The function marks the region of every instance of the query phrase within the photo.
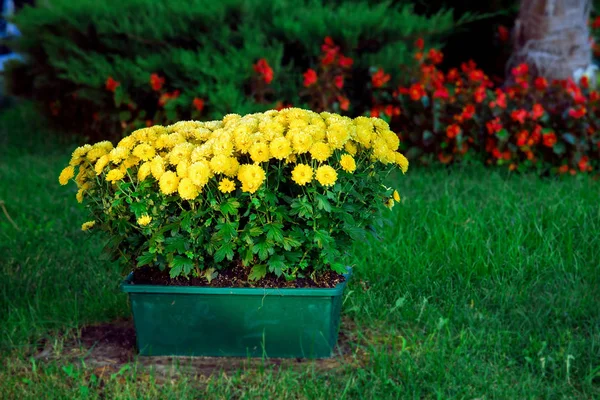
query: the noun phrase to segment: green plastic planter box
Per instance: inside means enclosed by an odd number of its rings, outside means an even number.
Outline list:
[[[216,356],[298,358],[330,358],[337,340],[342,302],[342,295],[347,282],[339,283],[335,288],[289,288],[281,289],[259,288],[226,288],[137,285],[131,283],[132,274],[121,285],[122,290],[129,294],[134,318],[139,354],[146,356]],[[350,270],[346,276],[346,282],[350,276]]]

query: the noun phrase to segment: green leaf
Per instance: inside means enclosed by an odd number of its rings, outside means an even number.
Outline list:
[[[221,212],[225,215],[236,215],[238,212],[238,208],[240,207],[240,203],[236,200],[232,198],[230,198],[225,202],[221,203],[220,208]]]
[[[147,251],[137,257],[137,267],[141,267],[145,265],[151,264],[154,260],[156,255],[152,253]]]
[[[170,264],[171,269],[170,274],[171,278],[181,275],[182,271],[184,275],[188,275],[192,270],[194,266],[194,261],[186,257],[179,256],[175,256]]]
[[[220,262],[222,261],[226,258],[231,261],[232,260],[234,255],[233,246],[231,242],[228,242],[223,244],[219,247],[214,255],[214,258],[215,262]]]
[[[253,253],[257,254],[261,260],[266,260],[270,254],[273,254],[274,252],[272,245],[265,240],[262,240],[255,244],[252,248]]]
[[[279,277],[283,274],[283,269],[285,269],[285,261],[283,256],[278,254],[276,255],[271,256],[267,263],[269,267],[269,271],[275,273],[276,276]]]
[[[508,131],[505,129],[501,129],[500,131],[496,132],[496,136],[501,140],[504,141],[508,139],[509,135]]]
[[[319,247],[319,248],[323,248],[331,243],[333,239],[332,238],[328,232],[324,230],[316,230],[313,238],[314,242],[316,242]]]
[[[283,246],[286,251],[290,251],[293,248],[297,247],[301,245],[301,243],[300,241],[295,239],[296,238],[288,237],[284,237],[283,240]]]
[[[134,214],[137,218],[143,214],[147,213],[147,207],[146,203],[142,202],[135,202],[131,204],[130,205],[130,209]]]
[[[331,206],[326,196],[325,196],[321,194],[317,194],[315,198],[316,198],[317,206],[318,209],[323,210],[327,212],[331,212]]]
[[[276,223],[272,223],[267,225],[266,224],[265,228],[267,235],[267,239],[270,240],[274,241],[275,243],[279,243],[283,242],[284,238],[282,229],[284,225]]]
[[[254,266],[251,270],[248,276],[248,280],[255,281],[264,278],[266,275],[266,265],[262,264],[261,264]]]
[[[553,146],[553,150],[555,154],[560,155],[566,152],[566,147],[564,143],[562,142],[558,142]]]
[[[186,250],[186,240],[181,236],[176,236],[172,237],[165,238],[165,253],[179,253],[183,254]]]

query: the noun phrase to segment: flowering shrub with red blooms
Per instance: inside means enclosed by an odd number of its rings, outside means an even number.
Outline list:
[[[200,118],[205,106],[204,99],[195,96],[190,103],[178,101],[181,94],[180,90],[167,91],[165,88],[166,79],[155,73],[151,73],[149,80],[149,85],[156,96],[155,106],[151,108],[139,106],[129,94],[124,91],[120,83],[111,77],[106,78],[105,87],[108,92],[112,92],[115,109],[104,110],[104,112],[95,112],[92,118],[95,121],[99,121],[106,115],[116,113],[118,114],[123,132],[128,133],[143,127],[158,124],[167,124],[183,116],[186,116],[191,119],[196,119]]]
[[[354,62],[352,58],[344,56],[339,48],[330,37],[326,37],[321,47],[321,55],[319,65],[315,68],[309,68],[303,74],[303,85],[305,89],[300,92],[300,96],[307,101],[307,106],[314,111],[322,111],[331,110],[337,112],[344,111],[348,111],[350,107],[350,102],[344,91],[345,81],[350,75],[350,70]]]
[[[514,84],[506,87],[494,87],[489,78],[473,62],[463,63],[460,69],[452,69],[445,73],[437,69],[443,55],[437,51],[430,51],[423,56],[417,43],[419,65],[412,81],[396,87],[389,87],[383,94],[380,86],[374,93],[374,102],[371,115],[386,118],[395,132],[400,132],[401,144],[409,159],[430,163],[436,159],[444,163],[478,159],[489,164],[507,165],[511,170],[537,169],[541,173],[587,172],[600,167],[600,135],[598,131],[598,110],[600,95],[590,88],[586,77],[578,84],[571,80],[547,82],[543,77],[532,77],[526,64],[519,65],[512,70]],[[382,74],[378,71],[373,77],[373,82],[378,82]]]

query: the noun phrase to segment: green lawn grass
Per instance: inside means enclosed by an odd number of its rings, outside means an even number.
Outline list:
[[[0,117],[0,196],[13,223],[0,211],[0,393],[2,398],[246,398],[511,398],[598,398],[600,394],[600,184],[587,176],[546,179],[478,167],[427,170],[414,168],[394,181],[404,200],[390,214],[391,226],[382,233],[382,240],[355,245],[353,260],[355,273],[346,294],[343,315],[355,343],[353,353],[336,368],[322,371],[310,363],[293,368],[275,368],[269,364],[201,377],[183,374],[174,380],[160,380],[134,363],[109,377],[99,378],[84,361],[56,357],[47,362],[31,358],[43,340],[60,356],[62,344],[86,324],[129,316],[126,296],[118,291],[119,268],[101,256],[101,241],[79,230],[87,215],[74,200],[74,187],[59,187],[57,178],[76,142],[51,135],[28,105],[6,110]]]

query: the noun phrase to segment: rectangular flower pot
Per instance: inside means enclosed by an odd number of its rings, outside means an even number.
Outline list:
[[[216,356],[298,358],[325,358],[331,356],[337,340],[342,302],[342,295],[347,282],[339,283],[335,288],[225,288],[140,285],[132,284],[132,274],[121,285],[122,290],[129,294],[134,318],[139,354],[146,356]],[[350,270],[346,276],[346,282],[350,275]]]

